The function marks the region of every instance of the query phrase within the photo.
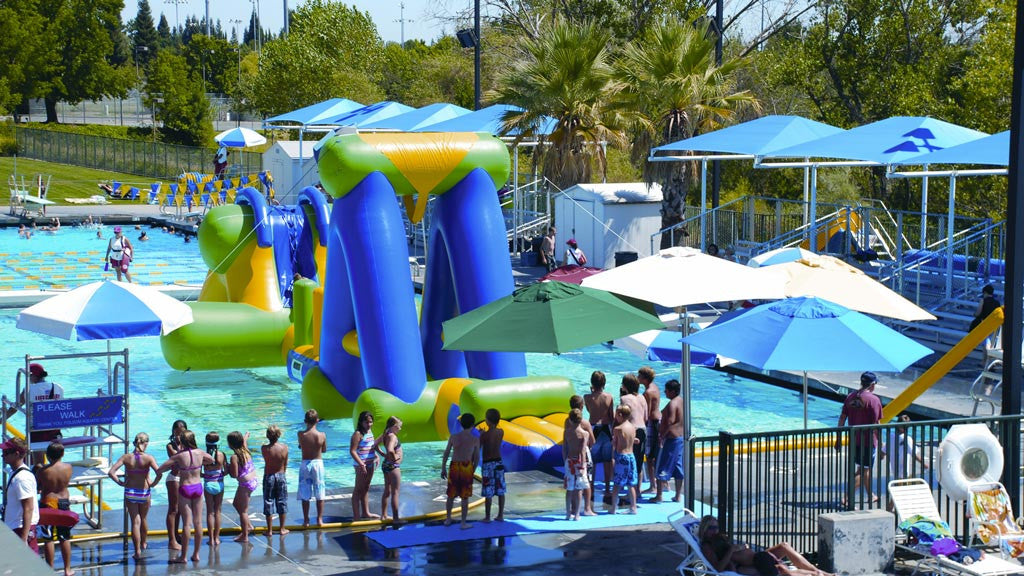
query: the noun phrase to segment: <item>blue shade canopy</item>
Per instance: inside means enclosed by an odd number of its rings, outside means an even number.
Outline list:
[[[264,121],[264,125],[279,124],[295,124],[306,126],[325,123],[325,120],[331,119],[363,107],[364,105],[354,101],[343,98],[334,98],[272,117]]]
[[[825,158],[874,162],[880,164],[897,164],[924,153],[933,152],[987,136],[985,133],[927,117],[892,117],[843,132],[770,152],[764,155],[773,158],[795,157]]]
[[[844,132],[843,130],[830,125],[796,116],[771,115],[651,149],[652,153],[663,152],[700,152],[727,153],[747,155],[763,155],[769,152]]]
[[[462,116],[471,112],[469,110],[453,104],[441,103],[436,103],[388,118],[361,125],[360,127],[366,129],[385,129],[407,131],[414,131],[422,127]]]
[[[734,318],[691,335],[683,340],[689,344],[766,370],[877,371],[900,372],[916,361],[932,353],[930,349],[866,316],[825,300],[811,297],[801,297],[760,305]]]
[[[414,108],[396,102],[388,101],[383,101],[353,110],[349,112],[324,121],[321,123],[331,125],[363,127],[365,125],[403,114],[414,110]]]
[[[1010,132],[1005,131],[934,152],[924,154],[905,160],[903,164],[975,164],[999,166],[1008,166],[1009,156]]]
[[[522,109],[514,106],[502,104],[497,104],[445,121],[420,127],[415,131],[426,132],[484,132],[496,135],[502,135],[502,121],[506,112],[511,111],[521,111]],[[546,118],[538,129],[536,134],[547,135],[554,129],[555,121],[551,118]],[[512,131],[508,135],[514,136],[518,135],[519,131]]]
[[[166,334],[193,321],[192,311],[189,306],[152,288],[136,284],[105,281],[91,283],[50,298],[23,310],[17,317],[17,328],[70,340],[89,340],[152,336]]]

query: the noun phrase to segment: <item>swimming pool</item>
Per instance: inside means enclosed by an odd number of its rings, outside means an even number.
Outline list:
[[[113,236],[113,226],[103,225],[98,228],[104,239],[97,238],[97,227],[65,226],[55,233],[36,231],[29,240],[19,237],[17,228],[0,229],[0,290],[67,289],[106,278],[115,279],[114,271],[104,271],[103,260],[109,238]],[[187,244],[181,235],[171,235],[143,224],[138,231],[131,225],[124,225],[125,233],[135,248],[136,255],[131,267],[132,278],[136,283],[157,285],[174,284],[201,285],[208,270],[199,255],[198,245],[194,237]],[[144,229],[151,239],[144,242],[136,240]]]
[[[112,349],[130,348],[131,413],[130,418],[131,435],[143,430],[151,435],[151,450],[161,462],[172,421],[181,418],[200,436],[211,430],[219,431],[223,440],[231,430],[251,431],[251,447],[258,456],[267,424],[279,425],[291,449],[293,463],[288,470],[291,486],[297,486],[296,434],[302,427],[303,413],[299,385],[289,381],[284,368],[190,372],[175,372],[165,365],[156,337],[112,341]],[[716,434],[720,429],[741,432],[802,428],[802,406],[799,394],[756,381],[696,368],[692,379],[694,432],[700,435]],[[527,354],[529,374],[560,374],[569,377],[580,394],[588,393],[590,373],[598,368],[607,374],[609,391],[616,391],[622,374],[650,364],[658,373],[656,381],[661,388],[666,380],[678,377],[678,365],[644,362],[624,350],[598,345],[576,352],[559,355]],[[0,359],[0,373],[8,378],[2,392],[10,396],[14,394],[14,374],[23,365],[25,353],[34,355],[102,351],[106,348],[103,342],[69,342],[15,329],[16,310],[0,310],[0,343],[9,354]],[[355,478],[348,454],[348,441],[353,430],[351,420],[324,422],[329,447],[325,460],[328,488],[351,487]],[[65,387],[67,395],[91,395],[105,380],[105,361],[77,360],[47,363],[51,379]],[[402,478],[407,482],[437,477],[445,444],[441,442],[407,444]],[[827,427],[835,424],[840,407],[836,402],[812,397],[809,410],[810,427]],[[158,503],[166,502],[162,489],[155,495]],[[376,474],[372,483],[381,484],[381,475]],[[119,508],[120,501],[112,498],[110,504]],[[15,424],[23,428],[23,422],[15,419]]]

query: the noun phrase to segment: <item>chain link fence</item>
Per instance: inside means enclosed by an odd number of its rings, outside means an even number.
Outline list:
[[[38,160],[86,167],[163,180],[173,180],[183,173],[190,172],[213,173],[213,149],[88,135],[75,134],[38,129],[17,127],[15,131],[19,156]],[[261,153],[233,150],[230,157],[232,163],[228,170],[233,174],[252,174],[262,171],[262,157]]]

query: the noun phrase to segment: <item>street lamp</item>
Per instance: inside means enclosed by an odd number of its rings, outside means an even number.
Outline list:
[[[181,4],[187,4],[189,0],[164,0],[164,4],[174,4],[175,8],[176,25],[176,29],[179,35],[180,33],[180,20],[178,12],[178,6]]]
[[[139,60],[138,53],[140,49],[143,51],[148,53],[148,46],[141,46],[136,43],[135,46],[135,54],[136,76],[137,84],[136,88],[137,96],[137,115],[138,123],[141,124],[141,78],[139,66]]]
[[[238,25],[242,23],[242,20],[238,19],[230,19],[229,22],[234,25],[235,34],[235,38],[237,42],[236,48],[237,52],[237,79],[235,92],[236,110],[236,127],[240,125],[240,117],[239,94],[241,82],[240,66],[241,54],[241,48],[242,44],[241,39],[238,35]]]

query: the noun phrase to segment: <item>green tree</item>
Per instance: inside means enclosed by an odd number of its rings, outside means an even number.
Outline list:
[[[156,54],[160,41],[159,35],[155,26],[149,0],[139,0],[137,14],[134,20],[128,26],[130,35],[133,41],[133,48],[136,54],[139,66],[144,69]]]
[[[152,64],[147,80],[145,104],[155,110],[156,121],[163,123],[163,132],[165,139],[186,145],[201,146],[209,144],[213,136],[210,104],[202,89],[201,80],[188,65],[185,57],[177,55],[166,50],[158,53]]]
[[[0,114],[4,114],[37,95],[40,78],[53,73],[52,60],[48,57],[53,49],[46,40],[45,29],[46,23],[38,8],[38,3],[42,0],[8,0],[0,4]]]
[[[663,196],[662,227],[666,228],[681,222],[687,194],[693,186],[695,171],[692,162],[645,162],[651,148],[717,129],[727,122],[738,112],[758,109],[758,103],[751,93],[736,88],[736,75],[745,63],[742,59],[734,58],[724,61],[720,67],[715,64],[715,40],[703,29],[688,24],[670,23],[655,26],[646,37],[628,44],[615,64],[616,76],[621,84],[615,104],[631,126],[634,160],[643,163],[645,180],[661,182]],[[664,248],[671,239],[666,234],[662,240]]]
[[[128,71],[127,67],[115,68],[111,61],[125,56],[117,54],[118,39],[122,36],[120,14],[123,4],[121,0],[50,0],[39,4],[40,14],[49,22],[43,34],[52,48],[46,51],[47,66],[38,72],[36,89],[26,96],[44,98],[48,122],[58,122],[56,104],[61,101],[73,104],[110,95],[123,95],[133,80],[134,70]]]
[[[310,0],[296,9],[291,21],[289,36],[264,44],[257,75],[246,94],[254,108],[268,115],[280,113],[336,96],[344,97],[361,102],[373,102],[381,99],[383,93],[376,83],[381,79],[383,46],[373,23],[368,14],[332,0]]]
[[[557,185],[564,188],[581,182],[589,182],[595,162],[600,173],[604,172],[605,160],[601,142],[620,142],[622,134],[615,126],[615,118],[610,103],[615,91],[609,52],[610,33],[592,22],[572,23],[558,17],[537,39],[524,41],[524,55],[499,79],[497,88],[486,95],[489,101],[519,106],[524,111],[507,114],[504,120],[504,131],[519,136],[533,136],[546,117],[554,118],[555,124],[544,148],[542,162],[544,175]]]

